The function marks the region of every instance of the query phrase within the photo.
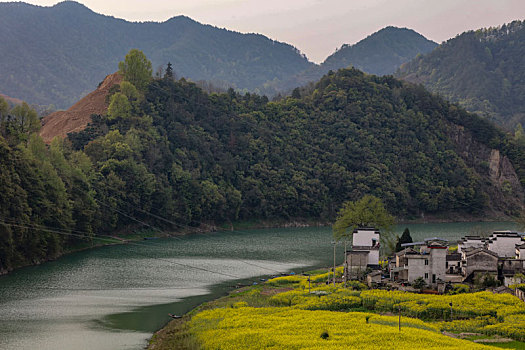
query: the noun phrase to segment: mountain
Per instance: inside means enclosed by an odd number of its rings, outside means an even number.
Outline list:
[[[480,29],[475,31],[468,31],[449,40],[427,55],[418,57],[401,67],[396,76],[411,82],[422,83],[430,90],[439,94],[452,101],[457,102],[468,110],[484,116],[511,130],[518,123],[525,123],[525,54],[525,23],[521,21],[515,21],[500,27]]]
[[[0,98],[2,98],[12,106],[22,104],[23,102],[22,100],[15,98],[10,97],[6,95],[0,93]]]
[[[0,228],[0,273],[22,265],[55,258],[70,247],[102,234],[133,229],[139,223],[172,230],[185,230],[256,219],[278,222],[306,219],[322,222],[332,220],[343,203],[370,194],[381,198],[390,212],[401,218],[502,218],[517,214],[523,208],[525,176],[525,140],[509,136],[489,122],[427,92],[424,88],[386,76],[367,75],[353,68],[330,73],[317,82],[311,92],[302,91],[301,97],[287,97],[274,102],[255,94],[241,94],[231,89],[224,93],[209,94],[185,79],[175,80],[168,76],[152,80],[146,88],[138,91],[130,83],[114,85],[105,92],[117,76],[109,76],[89,100],[80,101],[64,118],[64,122],[81,112],[84,116],[93,111],[91,99],[104,111],[101,95],[109,94],[108,115],[97,115],[85,129],[68,134],[69,143],[57,138],[47,147],[36,133],[39,125],[28,124],[28,116],[36,121],[36,115],[20,108],[11,110],[0,122],[0,216],[5,218]]]
[[[221,87],[233,87],[252,91],[275,79],[279,80],[314,66],[298,50],[290,45],[271,40],[259,34],[243,34],[198,23],[184,16],[175,17],[163,23],[146,22],[134,23],[95,13],[79,3],[67,0],[52,7],[42,7],[21,3],[0,3],[0,72],[0,90],[7,95],[26,100],[34,104],[46,105],[53,104],[60,108],[67,108],[96,87],[100,78],[114,72],[117,68],[117,64],[131,48],[137,48],[145,52],[152,61],[154,69],[171,61],[176,74],[196,81],[207,80]]]
[[[342,68],[353,67],[370,74],[381,75],[393,74],[402,64],[407,62],[419,55],[432,51],[438,45],[411,29],[388,26],[374,33],[353,45],[346,44],[331,55],[321,64],[309,68],[282,81],[278,81],[269,84],[275,91],[290,90],[296,87],[305,85],[319,79],[331,70],[336,71]]]
[[[107,98],[111,88],[116,85],[120,84],[122,78],[117,72],[106,77],[97,89],[90,93],[65,111],[58,111],[48,115],[42,119],[42,127],[39,134],[46,143],[50,143],[55,136],[67,137],[67,133],[83,131],[92,121],[92,115],[106,115],[108,104]]]
[[[241,91],[257,92],[271,96],[317,80],[329,71],[352,65],[369,73],[382,75],[392,73],[400,64],[432,49],[435,44],[411,30],[388,27],[351,46],[345,45],[319,66],[310,62],[293,46],[272,40],[260,34],[243,34],[198,23],[187,17],[179,16],[162,23],[148,22],[136,23],[98,14],[77,2],[67,1],[51,7],[42,7],[21,3],[0,3],[0,71],[9,73],[0,75],[0,90],[7,95],[22,99],[34,104],[48,107],[42,109],[67,108],[98,86],[98,77],[109,75],[116,70],[118,61],[132,48],[139,48],[151,59],[155,70],[171,62],[177,76],[182,76],[195,81],[207,81],[224,90],[231,87]]]
[[[402,64],[411,60],[420,54],[424,54],[433,50],[438,44],[426,38],[420,34],[410,29],[389,26],[373,34],[353,45],[344,45],[338,50],[324,61],[320,68],[324,71],[335,70],[352,66],[369,74],[382,75],[393,74]]]

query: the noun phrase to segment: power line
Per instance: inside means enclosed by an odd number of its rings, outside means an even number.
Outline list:
[[[173,261],[165,259],[154,257],[147,256],[139,252],[135,252],[136,254],[141,255],[145,257],[165,262],[169,264],[180,266],[193,269],[204,271],[210,273],[216,274],[237,279],[242,279],[242,277],[231,274],[220,272],[214,271],[204,268],[186,264],[180,263]],[[30,229],[35,229],[67,236],[74,236],[86,239],[86,237],[77,234],[67,233],[51,229],[45,228],[36,228],[28,226],[16,224],[9,223],[0,221],[0,223],[9,226]],[[139,244],[131,242],[127,242],[127,244],[135,246],[144,247],[144,245]],[[112,240],[111,241],[113,243],[116,241]],[[106,241],[109,241],[107,238]]]
[[[128,218],[141,224],[149,227],[159,232],[163,232],[162,230],[147,223],[143,221],[137,219],[97,199],[94,199],[99,203],[108,208]],[[119,201],[129,205],[133,207],[134,209],[144,213],[158,219],[160,219],[175,226],[190,228],[191,230],[191,227],[187,225],[174,222],[157,215],[150,213],[127,202],[123,200],[118,198]],[[252,266],[267,270],[274,273],[280,271],[275,270],[253,263],[240,259],[233,259]],[[193,233],[208,237],[210,236],[198,232]],[[96,186],[91,186],[100,192],[102,192]],[[173,238],[181,240],[181,237],[172,236]],[[198,222],[202,225],[203,223]],[[227,232],[232,232],[231,230]]]

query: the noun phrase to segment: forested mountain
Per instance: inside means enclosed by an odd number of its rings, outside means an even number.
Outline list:
[[[413,59],[419,54],[424,54],[429,52],[438,46],[437,43],[427,39],[420,34],[410,29],[389,26],[367,37],[354,45],[344,45],[338,50],[324,61],[321,66],[322,71],[336,70],[350,66],[370,74],[381,75],[393,74],[401,65]]]
[[[285,91],[316,81],[331,70],[336,71],[342,68],[353,67],[370,74],[381,75],[393,74],[402,64],[410,61],[418,55],[427,53],[437,47],[436,43],[427,39],[420,34],[410,29],[389,26],[384,28],[353,45],[346,44],[331,55],[322,63],[311,67],[299,73],[282,80],[268,83],[266,90]]]
[[[274,41],[257,34],[243,34],[198,23],[187,17],[179,16],[162,23],[147,22],[133,23],[95,13],[79,3],[67,0],[52,7],[40,7],[18,2],[0,3],[0,70],[0,92],[39,105],[54,105],[60,109],[67,108],[96,87],[102,77],[114,72],[114,64],[132,48],[141,49],[152,61],[154,70],[171,62],[177,76],[197,81],[203,80],[225,90],[230,87],[243,91],[257,92],[271,96],[317,80],[329,71],[352,65],[369,73],[378,74],[390,74],[401,64],[421,53],[429,51],[435,44],[411,30],[388,27],[351,46],[346,45],[331,56],[320,66],[310,62],[295,48],[287,44]]]
[[[517,124],[525,122],[525,53],[525,24],[521,21],[516,21],[500,27],[476,30],[463,33],[441,45],[437,49],[406,64],[397,72],[397,76],[408,81],[424,84],[428,89],[439,94],[452,101],[457,102],[468,110],[484,116],[508,128],[514,128]]]
[[[171,61],[177,75],[196,80],[207,80],[218,86],[245,89],[252,91],[275,79],[279,80],[304,70],[313,65],[292,46],[271,40],[259,34],[243,34],[198,23],[184,16],[175,17],[163,23],[146,22],[133,23],[95,13],[78,3],[69,0],[50,7],[40,7],[18,2],[0,3],[0,53],[0,93],[25,100],[31,103],[45,105],[54,104],[60,108],[68,107],[96,87],[102,77],[114,72],[114,66],[131,48],[138,48],[145,52],[152,61],[154,69]]]
[[[330,220],[344,201],[370,194],[380,197],[391,212],[400,217],[418,217],[424,214],[485,216],[512,215],[523,207],[525,175],[525,139],[508,136],[488,122],[430,94],[422,88],[392,78],[367,75],[355,69],[346,69],[324,76],[310,91],[304,90],[275,103],[255,94],[240,94],[231,89],[227,93],[209,94],[184,79],[175,81],[170,73],[145,85],[123,72],[124,81],[110,90],[108,115],[93,116],[93,122],[82,132],[70,134],[67,140],[55,139],[48,148],[36,134],[35,114],[25,105],[11,110],[1,103],[0,150],[0,270],[56,256],[73,242],[143,222],[170,230],[249,219],[288,220],[299,218]]]

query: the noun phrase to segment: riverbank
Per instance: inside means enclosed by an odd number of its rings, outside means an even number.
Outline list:
[[[248,220],[240,221],[218,225],[211,223],[203,223],[197,227],[186,226],[182,229],[166,231],[162,231],[151,229],[146,229],[135,226],[127,227],[115,232],[110,235],[98,236],[94,236],[91,242],[78,243],[66,249],[59,255],[51,259],[40,261],[34,261],[29,264],[19,265],[10,270],[0,270],[0,277],[25,267],[38,265],[50,261],[55,261],[66,255],[103,246],[125,244],[129,242],[140,241],[146,238],[178,237],[195,234],[206,234],[211,232],[224,231],[243,231],[259,229],[288,228],[327,227],[331,226],[332,222],[325,220],[317,220],[301,218],[294,218],[286,220],[282,219],[262,220]],[[496,216],[495,212],[492,216],[479,217],[462,214],[449,213],[451,214],[429,215],[417,218],[403,218],[399,219],[397,225],[430,224],[466,222],[464,223],[478,222],[485,223],[506,221],[510,222],[514,219],[504,215]],[[469,234],[475,234],[483,232],[469,232]]]

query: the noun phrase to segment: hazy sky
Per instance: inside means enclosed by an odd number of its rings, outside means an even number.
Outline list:
[[[440,43],[466,30],[499,25],[518,19],[525,19],[525,0],[78,0],[95,12],[133,21],[164,21],[174,16],[184,14],[200,22],[237,31],[261,33],[273,39],[290,43],[307,55],[310,60],[317,62],[322,61],[337,48],[346,43],[353,44],[370,34],[388,25],[411,28],[428,38]],[[48,7],[58,2],[57,0],[36,0],[27,2]]]

